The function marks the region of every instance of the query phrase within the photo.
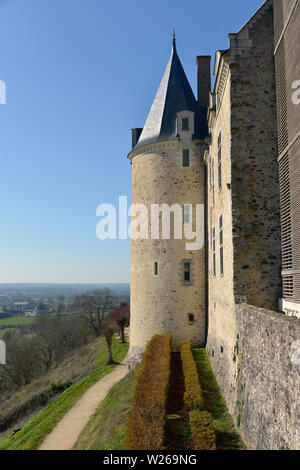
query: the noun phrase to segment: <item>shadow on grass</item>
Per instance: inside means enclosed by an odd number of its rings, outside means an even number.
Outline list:
[[[195,349],[193,351],[194,358],[197,365],[199,377],[199,381],[202,388],[205,405],[206,409],[212,414],[217,442],[217,450],[244,450],[245,446],[235,429],[232,417],[228,412],[225,402],[222,396],[209,362],[206,351],[205,349]]]

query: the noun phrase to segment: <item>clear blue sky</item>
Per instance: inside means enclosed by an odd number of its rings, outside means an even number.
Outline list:
[[[126,156],[131,146],[131,127],[143,127],[147,115],[170,54],[172,29],[175,25],[178,52],[194,90],[196,86],[195,55],[213,55],[217,49],[228,48],[227,34],[238,30],[260,5],[263,0],[150,0],[0,0],[0,80],[5,81],[7,88],[7,105],[0,105],[0,247],[0,282],[128,282],[130,270],[130,241],[101,241],[96,238],[96,207],[103,202],[116,203],[119,195],[131,195],[131,168]]]

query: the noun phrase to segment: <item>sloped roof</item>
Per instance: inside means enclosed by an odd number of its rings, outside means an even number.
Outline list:
[[[176,113],[186,110],[195,112],[195,137],[201,138],[201,128],[204,137],[206,134],[206,108],[198,105],[177,53],[175,39],[174,37],[171,55],[147,119],[139,140],[135,148],[137,148],[147,144],[161,141],[172,140],[176,138]]]

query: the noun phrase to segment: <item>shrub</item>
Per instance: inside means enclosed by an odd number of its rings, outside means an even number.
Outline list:
[[[212,417],[210,413],[205,411],[200,411],[197,409],[189,412],[189,418],[191,429],[192,436],[195,448],[195,450],[216,450],[216,438],[213,426]]]
[[[149,342],[145,351],[141,368],[136,379],[130,416],[128,426],[128,436],[127,447],[131,450],[159,450],[163,448],[164,434],[164,428],[166,420],[166,406],[170,373],[171,351],[171,335],[156,335]]]
[[[186,342],[181,344],[181,354],[182,364],[184,376],[185,385],[184,402],[185,408],[189,411],[196,409],[204,410],[204,404],[201,387],[199,383],[198,373],[196,364],[193,357],[191,344]]]

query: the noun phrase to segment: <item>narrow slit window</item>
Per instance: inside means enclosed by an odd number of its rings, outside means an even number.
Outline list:
[[[191,219],[192,219],[191,215],[192,209],[192,205],[188,204],[185,204],[184,207],[184,223],[187,224],[191,223]]]
[[[218,189],[220,190],[222,187],[222,138],[221,131],[218,138]]]
[[[188,318],[190,326],[191,325],[193,325],[195,321],[194,314],[188,314]]]
[[[212,205],[214,208],[215,202],[215,178],[214,163],[214,159],[212,159],[212,170],[211,168],[212,176]]]
[[[189,262],[184,262],[183,268],[184,282],[190,282],[191,280],[191,263]]]
[[[158,262],[154,262],[154,276],[158,276]]]
[[[212,231],[212,265],[213,275],[216,276],[216,245],[215,228],[213,228]]]
[[[190,154],[189,149],[184,149],[183,152],[183,167],[189,167],[190,165]]]
[[[220,251],[220,274],[223,275],[224,273],[224,259],[223,240],[223,216],[221,215],[219,219],[219,233]]]
[[[182,121],[182,130],[184,131],[188,131],[189,129],[189,118],[183,118]]]

